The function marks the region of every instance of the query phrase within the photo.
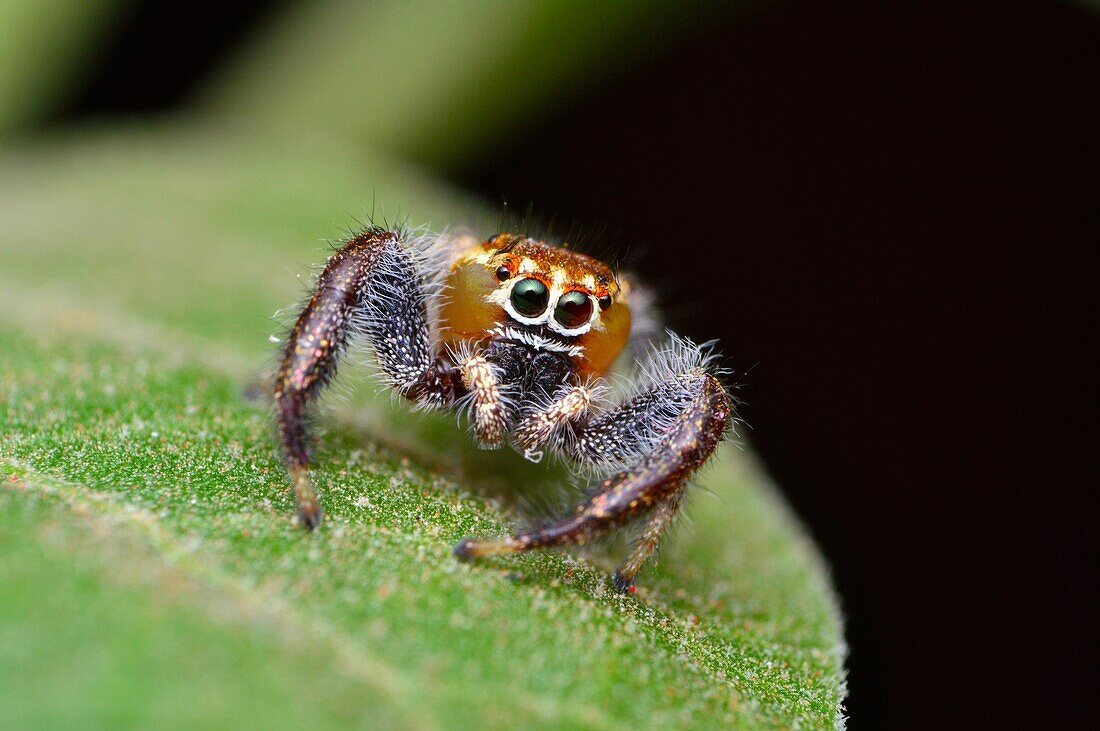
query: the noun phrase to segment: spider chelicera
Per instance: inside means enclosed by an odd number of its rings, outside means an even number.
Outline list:
[[[301,524],[311,530],[321,524],[320,500],[310,481],[305,415],[309,407],[336,372],[337,362],[351,340],[363,340],[370,349],[382,378],[394,391],[423,407],[465,411],[480,446],[491,449],[509,443],[534,463],[548,450],[598,475],[586,498],[570,516],[499,540],[465,538],[453,548],[460,560],[562,545],[582,545],[636,519],[642,523],[641,535],[612,578],[617,590],[629,591],[640,568],[653,553],[679,509],[693,473],[710,457],[733,421],[733,401],[720,381],[709,349],[657,328],[648,291],[590,256],[515,234],[500,234],[483,241],[469,236],[433,237],[371,227],[343,242],[321,272],[311,297],[291,330],[275,386],[276,420]],[[637,361],[629,393],[608,405],[606,379],[619,355],[629,349]]]

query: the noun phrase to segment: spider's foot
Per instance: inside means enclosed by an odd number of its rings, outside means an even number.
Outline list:
[[[501,541],[493,540],[480,540],[467,537],[458,542],[453,549],[454,556],[463,563],[481,557],[514,552],[518,550],[518,546],[513,538]]]
[[[637,590],[636,589],[633,582],[633,577],[627,577],[619,571],[616,571],[612,577],[612,584],[615,590],[622,594],[633,593]]]
[[[309,479],[308,469],[301,467],[291,469],[291,478],[293,490],[298,507],[297,520],[299,526],[311,531],[321,524],[322,512],[319,499]]]
[[[299,526],[311,532],[320,525],[322,517],[322,511],[318,505],[315,503],[307,506],[305,505],[299,507],[297,514],[297,522]]]
[[[469,538],[464,538],[456,544],[453,549],[453,553],[456,559],[463,562],[468,562],[477,556],[472,552],[472,547],[476,542]]]

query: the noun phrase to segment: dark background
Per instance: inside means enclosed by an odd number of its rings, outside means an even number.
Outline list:
[[[851,726],[857,728],[925,727],[934,723],[1055,727],[1096,710],[1096,692],[1084,690],[1082,674],[1095,665],[1095,607],[1087,598],[1095,563],[1095,369],[1085,359],[1097,342],[1096,251],[1100,238],[1100,16],[1077,4],[1005,1],[996,3],[777,3],[728,19],[567,98],[477,160],[447,172],[458,184],[610,234],[613,247],[641,250],[636,267],[658,284],[677,328],[698,339],[717,337],[741,377],[748,436],[831,561],[848,620]],[[132,8],[82,90],[53,122],[171,109],[185,99],[253,27],[283,2],[161,4],[149,0]]]

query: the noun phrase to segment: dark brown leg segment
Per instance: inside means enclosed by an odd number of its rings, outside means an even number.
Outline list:
[[[711,374],[702,373],[691,376],[679,376],[683,387],[692,389],[695,395],[651,451],[635,465],[610,477],[597,486],[594,496],[578,507],[573,516],[540,528],[520,532],[503,541],[464,539],[455,548],[455,555],[462,559],[564,545],[582,545],[633,519],[648,513],[654,515],[642,542],[631,557],[616,574],[616,586],[621,589],[629,587],[639,567],[655,549],[659,538],[671,521],[690,477],[713,453],[731,420],[733,409],[731,399],[719,382]]]
[[[309,477],[308,439],[306,421],[308,407],[336,373],[338,360],[352,335],[367,338],[383,375],[404,395],[414,399],[446,401],[454,397],[455,378],[430,356],[422,279],[414,258],[399,240],[398,233],[371,228],[353,238],[331,257],[318,280],[314,293],[291,330],[276,381],[274,397],[279,436],[298,507],[299,523],[312,530],[321,522],[321,505]]]
[[[657,550],[660,540],[671,525],[683,500],[685,489],[681,488],[678,492],[674,493],[654,507],[647,519],[637,542],[627,559],[616,571],[613,577],[613,585],[620,591],[628,591],[634,582],[634,578],[642,566]]]

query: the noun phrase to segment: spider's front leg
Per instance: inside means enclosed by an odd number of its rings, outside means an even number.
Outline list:
[[[522,531],[503,541],[464,539],[454,549],[460,560],[555,546],[584,544],[641,515],[648,518],[640,539],[628,559],[615,571],[614,584],[620,590],[628,590],[641,566],[651,556],[678,509],[690,478],[716,449],[733,417],[733,401],[713,373],[707,371],[705,354],[685,341],[677,340],[665,351],[657,356],[647,370],[661,377],[641,389],[637,394],[598,419],[585,421],[573,413],[574,433],[559,446],[572,457],[598,464],[629,462],[627,466],[596,485],[590,498],[579,506],[572,516],[533,530]]]
[[[510,401],[506,393],[506,386],[501,381],[498,368],[480,352],[452,353],[466,393],[471,424],[478,438],[479,446],[485,449],[495,449],[500,447],[505,437],[510,421]]]
[[[398,233],[373,227],[351,239],[332,256],[319,277],[311,298],[291,330],[275,384],[276,417],[281,444],[298,508],[298,519],[305,528],[315,528],[321,520],[320,502],[310,480],[306,422],[307,410],[324,386],[334,377],[339,359],[353,336],[365,338],[386,381],[405,397],[430,404],[441,404],[454,400],[462,386],[452,368],[432,355],[426,311],[428,290],[414,254],[402,241]]]

